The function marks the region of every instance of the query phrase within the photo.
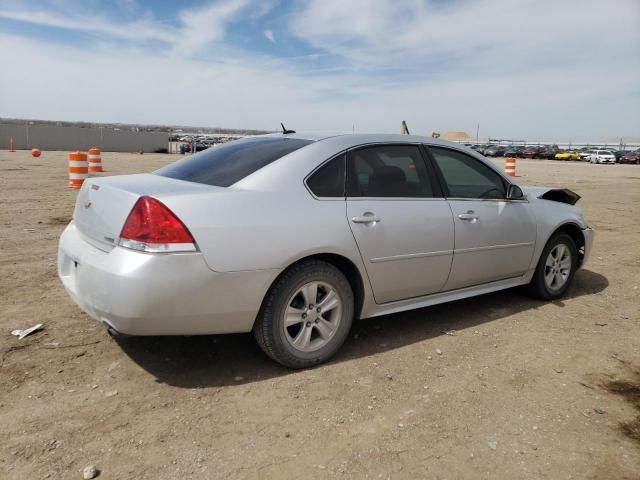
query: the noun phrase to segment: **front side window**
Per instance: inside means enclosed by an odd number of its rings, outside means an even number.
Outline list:
[[[418,146],[410,145],[380,145],[360,148],[350,152],[347,171],[347,194],[351,197],[433,197],[433,189],[428,175],[426,165]]]
[[[345,154],[342,154],[332,159],[323,165],[310,176],[307,182],[308,187],[315,196],[321,198],[344,198],[345,194]]]
[[[500,175],[478,160],[463,153],[449,149],[429,146],[428,148],[441,172],[449,192],[448,197],[453,198],[503,199],[507,196],[504,182]]]

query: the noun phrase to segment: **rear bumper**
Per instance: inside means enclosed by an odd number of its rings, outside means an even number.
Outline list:
[[[73,222],[65,230],[60,239],[58,255],[58,274],[65,288],[74,301],[94,319],[122,333],[132,335],[190,335],[247,332],[251,330],[264,295],[280,270],[219,273],[209,269],[201,253],[167,254],[149,254],[118,247],[106,252],[96,248],[84,240]]]

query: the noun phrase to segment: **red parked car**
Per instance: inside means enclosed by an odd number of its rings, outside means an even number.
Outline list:
[[[618,163],[625,164],[640,164],[640,151],[636,151],[625,155],[619,158]]]
[[[523,151],[522,153],[522,157],[524,158],[528,158],[532,159],[535,158],[539,158],[543,151],[545,150],[544,147],[530,147]]]

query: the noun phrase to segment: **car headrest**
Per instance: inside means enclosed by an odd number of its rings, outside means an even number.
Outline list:
[[[406,193],[406,176],[404,172],[400,167],[394,166],[384,166],[377,169],[371,176],[369,183],[368,194],[371,196],[404,196]]]

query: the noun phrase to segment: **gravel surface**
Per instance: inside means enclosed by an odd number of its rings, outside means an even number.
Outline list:
[[[520,184],[570,187],[584,197],[579,203],[596,232],[595,248],[586,267],[578,273],[566,299],[550,303],[537,302],[514,290],[358,323],[340,354],[331,363],[308,371],[287,371],[267,359],[248,335],[113,339],[70,300],[56,277],[57,238],[70,218],[76,193],[66,188],[66,152],[46,152],[34,159],[26,152],[0,153],[0,475],[1,479],[82,478],[86,465],[97,465],[101,479],[277,478],[477,478],[638,479],[640,462],[640,167],[595,165],[573,162],[517,161]],[[103,154],[104,175],[150,171],[177,158],[171,155]],[[19,340],[9,332],[43,322],[45,328]]]

